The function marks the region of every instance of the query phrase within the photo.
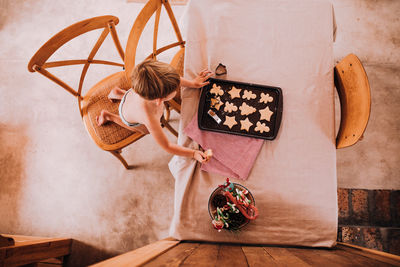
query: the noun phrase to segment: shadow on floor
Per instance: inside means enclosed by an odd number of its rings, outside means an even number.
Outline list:
[[[70,256],[66,259],[65,266],[70,267],[88,266],[115,256],[119,254],[116,253],[111,253],[104,250],[99,249],[93,246],[83,242],[77,240],[73,240],[71,250]]]

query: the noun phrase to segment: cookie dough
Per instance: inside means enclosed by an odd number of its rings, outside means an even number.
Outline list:
[[[238,107],[237,109],[237,106],[232,103],[228,102],[225,103],[224,111],[230,113],[234,111],[237,111]]]
[[[269,108],[268,105],[265,109],[259,110],[260,116],[261,114],[260,120],[265,120],[270,121],[270,119],[273,113]]]
[[[215,85],[217,84],[213,84],[211,90],[210,88],[210,93],[215,95],[218,96],[218,95],[221,96],[225,93],[224,92],[221,88],[222,87]]]
[[[262,103],[268,103],[273,101],[273,97],[271,96],[267,93],[266,94],[262,93],[261,94],[259,102]]]
[[[221,97],[215,97],[217,98],[212,98],[210,99],[211,101],[210,107],[214,108],[218,110],[220,109],[220,108],[223,104],[223,103],[220,98]]]
[[[256,110],[257,109],[253,107],[248,105],[247,104],[243,102],[241,106],[239,108],[241,111],[241,115],[248,115],[254,113]]]
[[[242,89],[235,88],[235,86],[232,86],[232,88],[229,92],[228,90],[229,95],[230,93],[231,99],[237,98],[240,98],[240,93]]]
[[[270,128],[269,127],[264,124],[266,123],[262,123],[258,121],[256,124],[255,131],[262,133],[265,132],[269,132],[270,130]]]
[[[244,120],[240,120],[241,126],[241,130],[246,130],[248,132],[250,127],[254,124],[253,123],[252,124],[246,116],[246,119]]]
[[[224,125],[228,126],[231,129],[235,124],[236,126],[237,122],[235,119],[235,116],[225,116],[225,120],[223,124]]]
[[[254,99],[256,98],[256,94],[252,93],[252,91],[244,90],[244,92],[242,98],[245,99],[249,100]]]

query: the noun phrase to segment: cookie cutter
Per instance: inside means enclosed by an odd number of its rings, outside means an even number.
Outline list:
[[[219,124],[223,121],[218,117],[216,113],[210,109],[207,113]]]

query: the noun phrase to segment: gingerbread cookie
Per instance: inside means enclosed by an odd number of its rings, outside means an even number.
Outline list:
[[[240,120],[241,124],[241,130],[246,130],[248,132],[250,127],[254,124],[253,123],[252,124],[246,116],[246,119],[244,120]]]
[[[262,133],[265,132],[269,132],[270,130],[270,128],[263,123],[262,123],[258,121],[256,124],[255,131]]]
[[[228,90],[229,95],[230,93],[231,99],[237,98],[240,98],[240,93],[242,89],[235,88],[235,86],[232,86],[232,88],[229,92]]]
[[[225,116],[225,120],[223,124],[224,125],[228,126],[231,129],[233,126],[237,124],[236,119],[235,121],[235,116]]]
[[[228,102],[225,103],[224,111],[230,113],[234,111],[237,111],[238,107],[237,109],[237,106],[232,103]]]
[[[261,94],[259,102],[262,103],[268,103],[273,101],[273,97],[271,96],[267,93],[266,94],[262,93]]]
[[[224,93],[224,91],[220,88],[222,87],[215,85],[217,84],[213,84],[212,88],[210,89],[210,93],[215,95],[218,96],[218,95],[222,96]]]
[[[245,99],[249,100],[254,99],[256,98],[256,94],[252,93],[252,91],[244,90],[244,92],[242,98]]]
[[[257,109],[253,107],[248,105],[247,104],[243,102],[241,106],[239,108],[241,111],[241,115],[248,115],[254,113],[256,110]]]
[[[260,116],[261,114],[260,120],[265,120],[270,121],[270,119],[273,113],[269,108],[268,105],[265,109],[259,110]]]

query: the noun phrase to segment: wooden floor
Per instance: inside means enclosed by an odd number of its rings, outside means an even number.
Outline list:
[[[303,248],[246,246],[202,243],[192,243],[182,242],[154,259],[143,265],[147,267],[154,266],[231,266],[239,267],[244,266],[339,266],[400,266],[400,262],[398,261],[374,255],[370,255],[362,251],[357,251],[353,249],[338,245],[335,249],[317,249]]]

